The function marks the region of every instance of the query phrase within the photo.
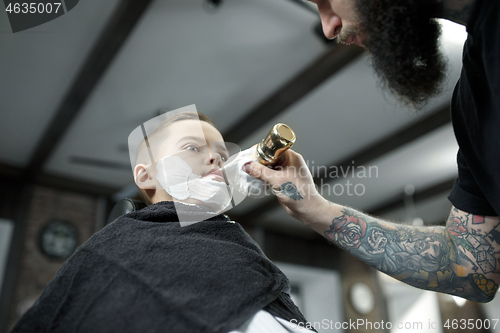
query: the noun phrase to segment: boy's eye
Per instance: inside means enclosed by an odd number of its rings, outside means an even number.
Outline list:
[[[186,150],[196,151],[199,152],[200,150],[199,146],[194,144],[191,144],[186,146],[183,148]]]

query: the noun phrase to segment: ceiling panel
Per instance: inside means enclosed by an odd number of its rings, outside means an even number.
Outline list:
[[[415,205],[415,217],[421,218],[424,222],[424,223],[433,225],[445,223],[451,210],[452,205],[448,199],[449,192],[445,192],[438,195],[419,202]],[[401,222],[406,220],[412,214],[403,208],[399,208],[392,211],[382,214],[381,217],[390,221],[394,221]]]
[[[406,185],[413,185],[417,191],[421,190],[448,179],[455,177],[457,173],[456,158],[458,147],[450,124],[432,132],[424,137],[371,162],[365,166],[341,170],[349,174],[346,178],[331,183],[332,186],[324,186],[325,196],[332,201],[365,210],[381,205],[387,200],[403,192]],[[351,192],[347,190],[351,186]]]
[[[2,103],[0,112],[2,119],[0,123],[0,162],[11,164],[17,166],[25,166],[29,160],[35,147],[65,94],[110,15],[116,6],[119,0],[86,0],[79,3],[75,9],[56,19],[40,26],[14,34],[10,28],[6,11],[0,11],[0,99]]]

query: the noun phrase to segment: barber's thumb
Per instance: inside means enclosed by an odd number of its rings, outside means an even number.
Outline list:
[[[261,164],[256,162],[251,162],[244,165],[243,168],[244,171],[253,177],[267,182],[267,180],[264,173],[264,169],[266,169],[270,171],[272,171]]]

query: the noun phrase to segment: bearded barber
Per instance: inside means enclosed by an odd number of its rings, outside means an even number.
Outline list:
[[[289,214],[298,219],[336,245],[379,270],[415,287],[452,294],[477,302],[487,302],[493,299],[500,283],[500,50],[500,0],[312,0],[317,4],[325,35],[348,44],[354,43],[365,47],[371,57],[376,73],[389,89],[405,103],[419,107],[439,91],[443,83],[445,67],[438,43],[440,29],[434,18],[444,18],[466,26],[468,34],[463,53],[463,69],[452,98],[452,122],[460,149],[457,156],[458,176],[449,197],[453,205],[445,227],[418,227],[391,223],[327,201],[316,190],[310,173],[296,172],[299,168],[308,168],[302,156],[290,150],[286,153],[279,170],[272,170],[254,162],[245,166],[245,170],[255,177],[265,181],[277,190],[277,198]],[[289,182],[294,185],[280,191],[282,185]]]

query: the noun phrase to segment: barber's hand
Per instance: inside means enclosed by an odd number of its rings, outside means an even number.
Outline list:
[[[281,155],[277,163],[272,169],[256,162],[249,163],[244,166],[244,170],[252,176],[261,180],[269,184],[273,189],[280,203],[290,215],[306,223],[309,218],[319,207],[328,202],[318,193],[311,174],[302,156],[291,149]]]

